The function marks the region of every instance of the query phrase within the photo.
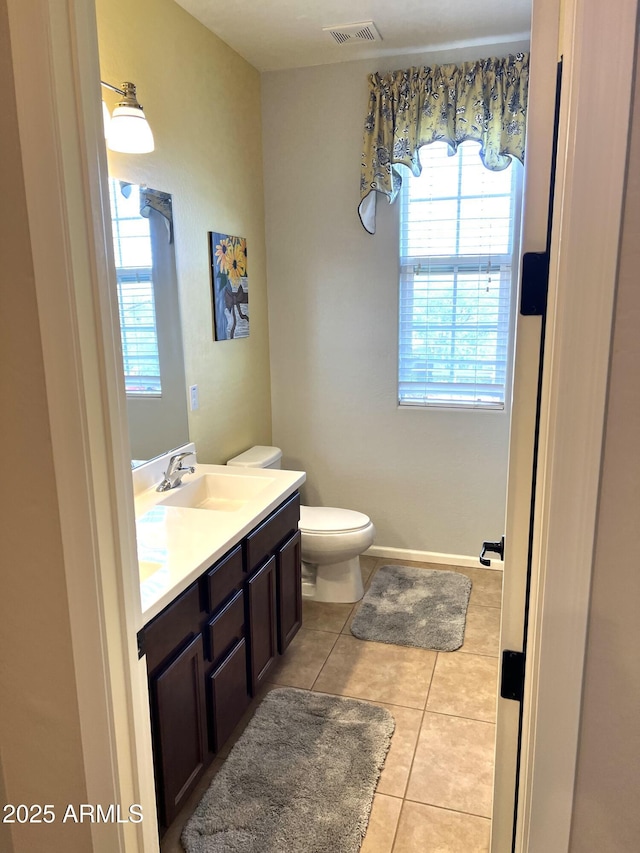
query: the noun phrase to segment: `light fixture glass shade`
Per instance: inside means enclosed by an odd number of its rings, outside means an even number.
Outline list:
[[[110,120],[107,138],[107,146],[113,151],[125,153],[149,153],[155,149],[153,135],[142,109],[137,107],[118,105],[114,110]]]
[[[109,127],[111,120],[111,115],[107,106],[104,100],[102,100],[102,109],[103,121],[104,135],[105,139],[108,137]]]

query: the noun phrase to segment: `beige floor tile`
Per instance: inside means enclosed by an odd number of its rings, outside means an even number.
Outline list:
[[[302,626],[307,629],[326,631],[334,633],[340,633],[344,626],[353,608],[353,604],[331,603],[318,602],[308,599],[303,599],[302,610]]]
[[[406,799],[490,818],[492,797],[495,725],[484,722],[426,712],[424,717],[406,794]]]
[[[269,682],[283,686],[287,686],[308,689],[312,687],[338,636],[336,633],[312,630],[301,628],[282,657],[278,661],[273,669],[267,676]]]
[[[359,602],[352,606],[352,609],[341,631],[342,634],[346,634],[351,636],[351,625],[354,618],[360,606],[360,602]]]
[[[426,709],[430,711],[495,723],[496,715],[498,666],[497,658],[467,654],[462,655],[439,653],[430,687]]]
[[[392,853],[470,853],[488,853],[490,840],[490,821],[484,818],[445,810],[418,803],[405,801],[398,826],[396,839]]]
[[[376,793],[373,802],[366,834],[362,845],[359,853],[391,853],[402,804],[402,800],[397,798]]]
[[[468,605],[467,615],[463,646],[458,651],[451,654],[470,653],[497,657],[499,653],[500,619],[500,608]]]
[[[474,568],[466,568],[462,567],[455,570],[465,575],[472,580],[472,588],[470,600],[470,605],[477,605],[497,607],[501,607],[503,571],[499,570]]]
[[[422,709],[425,704],[429,685],[437,653],[427,650],[361,641],[352,636],[340,635],[312,689],[317,691]]]
[[[423,714],[422,710],[381,703],[376,703],[387,709],[393,716],[396,724],[389,749],[382,772],[375,791],[395,797],[403,797],[404,795],[419,734]]]
[[[361,555],[359,559],[362,578],[365,589],[367,588],[378,562],[377,558],[365,555]]]

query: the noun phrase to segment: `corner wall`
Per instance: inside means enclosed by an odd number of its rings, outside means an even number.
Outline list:
[[[637,720],[640,703],[640,669],[637,662],[640,645],[640,622],[637,611],[640,600],[640,566],[638,558],[638,519],[640,515],[640,455],[637,442],[640,431],[640,335],[640,292],[638,288],[640,205],[640,56],[637,52],[634,100],[613,337],[605,441],[589,616],[580,737],[570,847],[571,853],[599,853],[603,851],[634,853],[640,841],[640,813],[636,804],[640,787],[640,727]]]
[[[268,262],[273,441],[283,449],[285,466],[307,470],[304,500],[312,504],[344,506],[368,513],[377,527],[377,545],[467,555],[478,554],[483,539],[499,538],[503,534],[509,425],[509,412],[399,409],[397,405],[398,266],[398,207],[379,200],[376,236],[367,235],[359,222],[357,211],[363,131],[369,73],[419,64],[463,61],[510,52],[504,45],[414,56],[402,56],[262,74],[266,222]],[[521,43],[510,49],[528,49]]]
[[[176,253],[186,369],[185,406],[188,385],[198,384],[200,409],[189,413],[189,439],[197,444],[199,462],[219,463],[254,444],[268,444],[271,440],[271,419],[260,109],[260,77],[256,70],[172,0],[96,0],[102,79],[119,87],[125,79],[134,82],[155,137],[156,149],[152,154],[132,155],[109,153],[109,172],[116,177],[172,193],[176,241]],[[207,231],[216,231],[247,237],[250,323],[250,337],[233,341],[214,342]],[[112,110],[118,96],[103,89],[105,101]]]

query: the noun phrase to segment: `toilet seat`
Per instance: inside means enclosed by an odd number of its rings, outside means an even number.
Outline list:
[[[363,513],[351,510],[331,507],[318,507],[300,506],[299,528],[301,532],[309,534],[335,534],[356,532],[362,530],[371,524],[369,517]]]

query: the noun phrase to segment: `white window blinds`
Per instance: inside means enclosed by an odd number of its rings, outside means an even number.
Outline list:
[[[450,157],[446,143],[435,143],[421,148],[422,175],[405,178],[401,192],[399,358],[399,404],[407,406],[427,406],[504,408],[509,348],[516,185],[518,164],[498,172],[488,171],[480,161],[478,144],[466,142]]]
[[[153,280],[151,239],[148,220],[140,216],[139,187],[130,185],[127,198],[120,192],[118,182],[112,179],[110,183],[110,189],[119,310],[126,392],[133,395],[160,396],[161,384]]]

